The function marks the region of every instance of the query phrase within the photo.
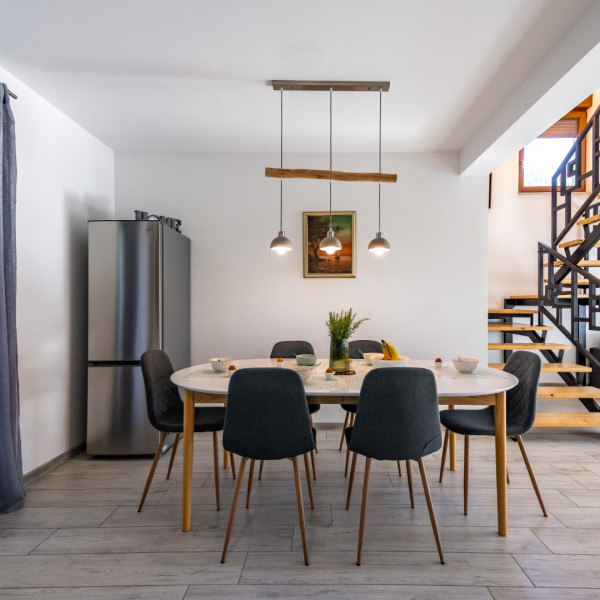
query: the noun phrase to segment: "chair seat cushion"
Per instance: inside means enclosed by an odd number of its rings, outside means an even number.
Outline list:
[[[484,409],[470,410],[444,410],[440,412],[440,421],[443,426],[453,432],[463,435],[476,435],[495,436],[495,430],[494,411],[493,407],[488,407]],[[521,435],[526,432],[523,427],[518,425],[507,425],[507,435]]]
[[[194,432],[206,432],[221,431],[223,428],[226,409],[221,407],[196,407],[194,418]],[[161,416],[160,422],[161,426],[161,431],[174,432],[183,432],[183,409],[180,414],[171,414]]]

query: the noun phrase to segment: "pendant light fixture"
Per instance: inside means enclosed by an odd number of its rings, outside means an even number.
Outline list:
[[[378,230],[374,239],[369,243],[368,248],[369,251],[374,253],[376,256],[380,256],[391,250],[390,244],[383,236],[381,230],[381,181],[378,181]],[[379,94],[379,173],[381,173],[381,134],[382,112],[382,90],[380,87]]]
[[[332,255],[342,249],[341,241],[335,236],[332,226],[332,181],[330,177],[329,182],[329,228],[326,237],[320,242],[319,249],[325,252],[329,255]],[[333,88],[330,86],[330,173],[332,170],[332,98]]]
[[[285,235],[282,224],[283,194],[283,178],[280,178],[280,226],[278,234],[272,241],[270,245],[270,249],[280,255],[283,255],[292,250],[292,242]],[[280,168],[283,169],[283,88],[280,89],[280,112],[281,116],[280,133]]]

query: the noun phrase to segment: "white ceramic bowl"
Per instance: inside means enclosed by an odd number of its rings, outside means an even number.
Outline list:
[[[314,368],[320,364],[320,363],[313,365],[300,365],[291,363],[285,367],[289,368],[297,372],[300,376],[303,382],[307,381],[310,377]]]
[[[366,363],[371,366],[373,365],[373,360],[380,360],[384,357],[383,353],[379,353],[370,352],[366,353],[362,353],[364,358]]]
[[[373,359],[372,363],[375,368],[383,368],[400,367],[404,367],[409,359],[409,357],[405,356],[400,356],[398,360],[383,360]]]
[[[478,359],[472,358],[462,357],[458,357],[453,359],[454,366],[459,372],[464,373],[470,373],[475,370],[478,364]]]
[[[216,372],[225,372],[233,362],[233,359],[229,357],[219,357],[217,358],[211,358],[210,361],[211,365]]]

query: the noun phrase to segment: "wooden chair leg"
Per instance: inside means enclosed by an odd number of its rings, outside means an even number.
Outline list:
[[[352,492],[355,474],[358,454],[354,451],[352,454],[352,463],[351,467],[349,483],[348,487],[347,498],[346,509],[349,510]]]
[[[314,501],[312,487],[308,457],[308,452],[303,455],[305,470],[306,478],[310,501],[311,509],[314,509]]]
[[[344,474],[347,478],[350,459],[350,452],[347,448],[346,456],[345,469],[345,470]],[[351,413],[350,427],[354,427],[355,413]]]
[[[469,436],[465,434],[464,439],[464,478],[463,482],[464,494],[464,515],[468,515],[468,496],[469,474]]]
[[[340,441],[339,450],[341,452],[343,445],[345,437],[345,431],[347,427],[350,416],[350,414],[347,410],[346,413],[344,422]]]
[[[252,489],[253,480],[255,467],[255,461],[253,458],[250,463],[250,466],[248,478],[247,498],[246,501],[246,508],[249,508]]]
[[[235,481],[236,477],[236,472],[235,461],[233,453],[229,452],[230,462],[231,469],[232,473],[232,477]]]
[[[544,516],[546,517],[548,516],[542,499],[540,491],[538,486],[527,454],[522,440],[522,436],[518,435],[516,438],[528,472],[537,497]]]
[[[226,556],[228,547],[235,518],[235,515],[240,493],[245,468],[248,458],[242,457],[236,482],[230,513],[226,534],[221,560],[221,563],[225,563]]]
[[[428,508],[431,523],[438,551],[440,562],[444,565],[444,558],[436,519],[432,500],[429,488],[426,474],[422,459],[420,457],[417,461],[419,466],[420,473]]]
[[[217,433],[215,430],[213,433],[213,447],[214,469],[216,500],[217,510],[220,510],[220,490],[219,467],[219,461],[218,456],[219,452],[218,445],[218,438]]]
[[[300,528],[303,548],[304,560],[305,565],[309,566],[309,559],[307,546],[305,520],[301,490],[301,486],[298,466],[297,457],[291,459],[293,464],[295,484]]]
[[[170,479],[170,477],[176,454],[181,433],[177,431],[174,443],[172,448],[170,462],[169,460],[169,465],[167,474],[166,479]]]
[[[443,446],[441,462],[440,473],[439,478],[439,482],[442,482],[443,478],[444,471],[449,441],[449,431],[447,428],[445,431]]]
[[[314,451],[311,451],[310,454],[312,468],[313,478],[314,480],[318,479],[316,477],[316,467],[315,460]]]
[[[406,462],[407,476],[409,491],[411,504],[411,508],[415,508],[414,499],[413,487],[412,476],[412,472],[409,459]]]
[[[161,434],[157,448],[147,479],[145,486],[138,509],[138,512],[141,512],[143,506],[152,481],[161,453],[167,434],[167,432],[161,432]]]
[[[311,427],[314,429],[314,423],[312,414],[309,415]],[[318,448],[316,438],[315,441],[315,451],[318,455]]]
[[[399,461],[399,460],[395,462],[397,462],[397,466],[399,475],[399,477],[402,477],[402,474],[401,461]]]
[[[507,484],[510,484],[510,479],[509,475],[508,466],[507,467],[506,475],[507,477]]]
[[[258,476],[259,481],[262,480],[262,476],[264,464],[264,460],[262,460],[260,461],[259,474],[259,478]]]
[[[368,500],[369,483],[371,463],[373,459],[368,457],[366,458],[364,478],[362,499],[359,532],[359,538],[357,556],[357,566],[360,566],[364,537],[364,533],[366,517],[366,513]]]

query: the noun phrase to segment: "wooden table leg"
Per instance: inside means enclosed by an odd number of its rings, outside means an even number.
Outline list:
[[[450,430],[449,435],[449,465],[450,471],[456,471],[456,434]],[[454,410],[456,405],[449,405],[449,410]]]
[[[182,531],[186,532],[191,529],[192,480],[193,466],[193,449],[194,427],[194,412],[195,410],[193,396],[193,392],[184,388],[184,409],[183,454],[183,479],[182,502]]]
[[[495,395],[496,399],[494,408],[495,428],[496,477],[497,493],[498,531],[500,536],[507,537],[507,487],[506,478],[507,468],[506,445],[506,396],[504,391]]]

